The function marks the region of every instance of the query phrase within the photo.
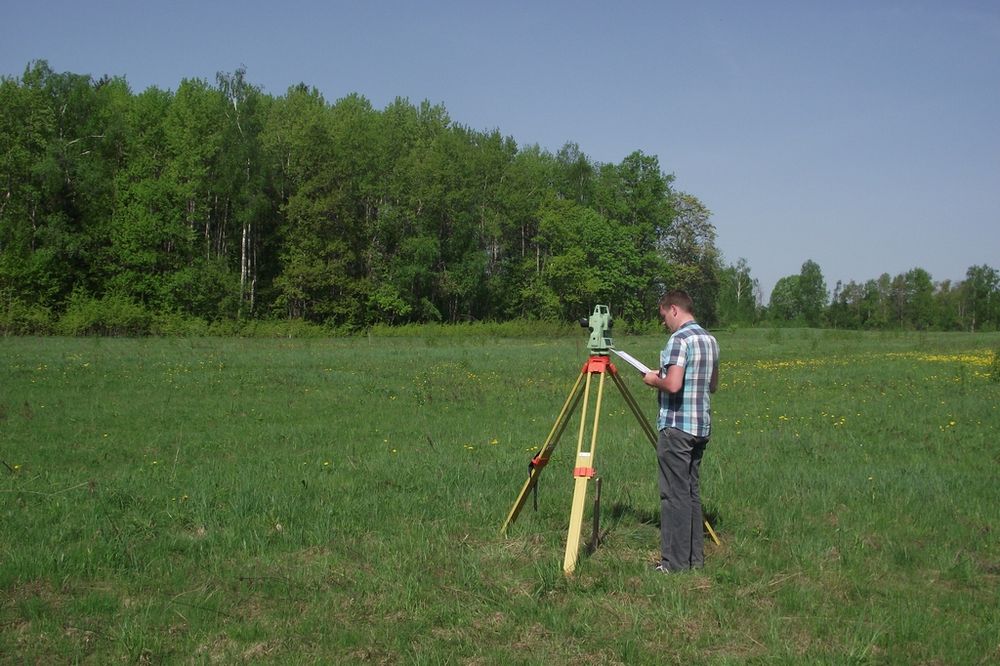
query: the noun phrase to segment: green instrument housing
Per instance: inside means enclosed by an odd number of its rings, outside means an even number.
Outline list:
[[[581,326],[590,330],[588,348],[593,355],[608,355],[613,345],[611,334],[613,320],[608,305],[596,305],[591,316],[580,320]]]

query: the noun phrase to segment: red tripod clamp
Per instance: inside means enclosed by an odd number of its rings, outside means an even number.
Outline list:
[[[617,369],[611,361],[609,357],[605,355],[591,355],[582,368],[582,372],[589,373],[603,373],[609,370],[611,374],[617,375]]]

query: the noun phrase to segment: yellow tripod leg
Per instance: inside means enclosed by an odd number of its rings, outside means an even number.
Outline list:
[[[592,430],[590,451],[581,451],[586,424],[586,408],[581,420],[576,463],[574,471],[575,483],[563,567],[564,573],[568,575],[574,572],[578,558],[588,481],[595,475],[594,464],[605,373],[601,371]],[[585,409],[586,407],[586,395],[589,394],[590,377],[588,376],[585,398]]]
[[[566,428],[573,413],[579,403],[582,392],[582,386],[585,372],[580,373],[555,422],[538,454],[535,459],[544,462],[533,467],[499,532],[505,535],[509,526],[516,520],[526,501],[528,496],[537,483],[540,473]]]
[[[713,541],[717,545],[721,545],[720,541],[714,530],[708,520],[704,520],[704,525]]]
[[[579,470],[589,470],[593,473],[592,460],[590,452],[582,452],[577,455],[576,464],[574,491],[563,568],[565,574],[573,574],[578,558],[587,488],[587,484],[591,477],[579,472]]]

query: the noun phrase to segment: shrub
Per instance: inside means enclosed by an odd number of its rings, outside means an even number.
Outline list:
[[[153,317],[143,306],[120,294],[109,294],[99,299],[78,292],[74,292],[65,311],[55,328],[59,334],[74,336],[101,335],[108,336],[138,336],[150,334]]]
[[[563,337],[573,334],[581,334],[579,325],[559,321],[519,319],[502,322],[475,322],[448,324],[430,323],[418,324],[414,323],[396,326],[377,324],[368,329],[367,334],[373,337],[428,338],[473,338],[486,337],[509,338],[544,337]]]
[[[10,299],[0,311],[0,335],[44,335],[51,332],[53,323],[51,311],[46,307],[39,305],[26,305],[18,299]]]
[[[209,324],[200,318],[191,316],[178,312],[166,312],[153,315],[150,331],[151,334],[166,337],[200,337],[207,336],[209,332]]]

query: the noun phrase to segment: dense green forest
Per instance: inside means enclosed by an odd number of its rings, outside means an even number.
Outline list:
[[[536,145],[521,146],[498,130],[479,131],[451,121],[444,106],[398,99],[379,111],[358,94],[329,103],[318,91],[301,83],[276,98],[250,83],[244,70],[218,74],[214,83],[187,78],[173,91],[152,88],[134,94],[125,79],[56,72],[42,60],[29,64],[22,76],[0,79],[0,330],[9,333],[143,333],[196,323],[275,321],[308,322],[339,331],[362,330],[376,324],[526,319],[571,320],[586,314],[594,303],[607,303],[625,324],[652,321],[658,296],[667,287],[689,289],[699,305],[699,319],[710,325],[752,324],[764,319],[848,327],[989,328],[1000,322],[997,271],[973,266],[965,282],[934,284],[924,270],[836,288],[831,301],[818,266],[807,261],[801,274],[780,280],[768,308],[761,307],[760,290],[744,259],[728,265],[717,249],[710,211],[696,196],[676,190],[657,158],[637,150],[616,163],[597,163],[571,142],[554,154]]]

